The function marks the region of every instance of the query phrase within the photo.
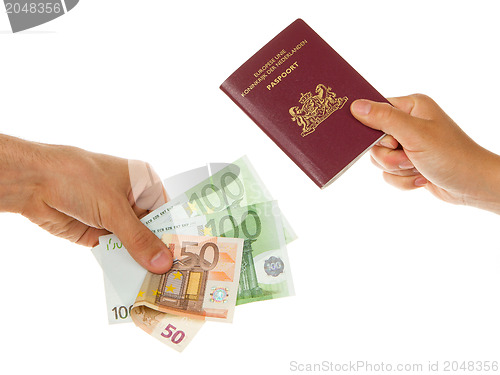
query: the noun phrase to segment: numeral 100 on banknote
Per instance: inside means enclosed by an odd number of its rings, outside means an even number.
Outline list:
[[[231,213],[230,215],[225,215],[220,218],[217,223],[215,219],[212,218],[207,222],[206,227],[210,227],[211,233],[223,236],[248,239],[253,239],[258,238],[262,230],[262,224],[259,215],[256,211],[250,209],[241,212],[241,217],[238,218],[240,212]],[[240,228],[244,235],[240,237]],[[226,229],[228,222],[230,224],[230,228]],[[250,223],[249,217],[252,218],[253,223]]]
[[[110,311],[114,312],[115,318],[115,320],[122,319],[127,319],[131,312],[133,305],[130,305],[128,309],[126,306],[116,306]]]
[[[213,176],[212,183],[204,185],[199,192],[201,196],[199,196],[197,190],[191,193],[188,204],[184,205],[185,210],[189,215],[192,211],[194,205],[189,203],[194,202],[203,213],[219,211],[236,201],[243,199],[245,193],[245,189],[243,184],[235,173],[229,171],[219,176],[217,175]]]

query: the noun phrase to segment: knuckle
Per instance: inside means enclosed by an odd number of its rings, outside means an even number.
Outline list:
[[[392,186],[402,190],[405,190],[404,184],[402,184],[401,178],[398,176],[396,176],[387,172],[384,172],[383,175],[385,182]]]
[[[139,230],[131,235],[131,246],[133,246],[132,251],[143,253],[153,248],[153,243],[151,235],[149,231],[145,230]]]
[[[427,95],[421,93],[417,93],[410,96],[415,100],[415,102],[418,104],[423,105],[436,105],[436,103],[432,98]]]
[[[380,103],[382,104],[378,105],[376,110],[374,114],[375,120],[378,122],[388,122],[392,119],[394,111],[392,106],[387,103]]]
[[[400,170],[399,165],[400,153],[381,147],[373,147],[372,150],[372,156],[378,163],[382,169],[388,172],[392,172]]]
[[[404,176],[391,174],[387,172],[384,172],[383,176],[385,181],[389,184],[401,190],[413,190],[416,188],[414,184],[413,183],[414,178],[410,176]]]
[[[382,169],[382,167],[376,160],[373,155],[373,151],[372,150],[372,155],[370,155],[370,159],[372,164],[377,167]]]

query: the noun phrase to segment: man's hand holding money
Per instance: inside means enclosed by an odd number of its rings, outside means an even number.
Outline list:
[[[93,153],[73,147],[49,145],[25,141],[10,136],[0,135],[0,211],[20,213],[52,234],[86,246],[96,246],[99,236],[112,232],[120,238],[134,259],[143,267],[154,273],[163,273],[170,269],[172,262],[172,256],[163,243],[137,219],[166,202],[167,198],[160,179],[147,163],[123,159],[106,155]]]

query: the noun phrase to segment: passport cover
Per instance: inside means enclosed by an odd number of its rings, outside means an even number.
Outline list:
[[[333,49],[301,19],[297,19],[261,49],[229,77],[220,87],[320,188],[324,188],[337,178],[384,135],[382,132],[366,127],[354,118],[350,112],[350,104],[355,100],[361,98],[384,102],[388,101],[379,93]]]

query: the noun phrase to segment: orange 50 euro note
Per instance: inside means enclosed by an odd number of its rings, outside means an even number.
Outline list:
[[[172,253],[175,260],[173,266],[167,273],[160,275],[148,272],[132,309],[132,320],[141,328],[151,334],[159,329],[154,323],[172,319],[198,327],[202,323],[197,321],[210,320],[231,323],[237,296],[243,248],[243,239],[218,237],[165,234],[161,239]],[[168,325],[160,332],[156,332],[162,337],[181,342],[184,340],[185,332],[179,333],[171,327],[164,332]]]

